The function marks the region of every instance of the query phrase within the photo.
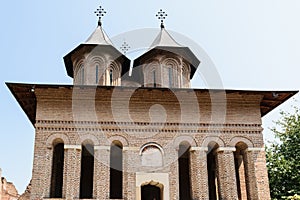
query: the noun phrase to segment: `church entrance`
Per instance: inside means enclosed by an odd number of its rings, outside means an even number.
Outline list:
[[[148,185],[141,186],[141,200],[162,200],[161,196],[162,196],[161,192],[161,188],[153,185],[148,184]]]

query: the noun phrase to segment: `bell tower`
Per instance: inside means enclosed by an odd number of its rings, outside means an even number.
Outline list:
[[[130,60],[116,49],[111,41],[103,29],[101,19],[107,12],[100,6],[95,12],[96,16],[99,18],[97,28],[88,39],[77,47],[64,57],[65,66],[66,66],[67,73],[73,80],[73,85],[89,85],[112,86],[121,86],[121,76],[129,71],[130,65]]]
[[[160,31],[147,52],[142,55],[135,60],[133,66],[134,68],[141,67],[140,71],[142,71],[141,80],[143,86],[148,87],[158,87],[181,88],[190,88],[190,82],[200,62],[190,49],[181,45],[175,41],[165,28],[164,21],[167,15],[161,8],[160,10],[156,16],[157,16],[161,23],[160,27],[161,27]]]

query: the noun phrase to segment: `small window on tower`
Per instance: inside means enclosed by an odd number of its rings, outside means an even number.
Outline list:
[[[111,68],[109,71],[109,83],[112,87],[113,83],[113,71]]]
[[[153,87],[156,87],[156,71],[154,69],[152,73],[153,73]]]
[[[169,87],[172,87],[173,85],[173,72],[172,68],[168,68],[169,82]]]
[[[96,65],[96,79],[95,83],[98,84],[99,78],[99,65]]]
[[[80,71],[81,69],[81,75],[80,84],[83,85],[84,83],[84,76],[85,78],[84,69],[84,65],[81,65]]]

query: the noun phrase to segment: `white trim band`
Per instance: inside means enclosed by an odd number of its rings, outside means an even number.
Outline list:
[[[218,147],[216,151],[218,152],[223,151],[232,151],[232,152],[236,151],[236,148],[234,147],[219,147],[219,149]]]
[[[76,149],[81,150],[82,149],[81,145],[64,145],[64,149]]]
[[[110,151],[110,146],[94,146],[94,150],[106,150]]]
[[[245,150],[250,151],[263,151],[264,153],[265,149],[265,148],[254,147],[250,147]]]
[[[140,148],[138,147],[123,147],[123,151],[140,151]]]
[[[190,151],[208,151],[208,147],[192,147],[191,146]]]

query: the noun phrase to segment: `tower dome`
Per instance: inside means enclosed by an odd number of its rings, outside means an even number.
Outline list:
[[[159,87],[182,88],[186,88],[190,87],[190,80],[193,76],[200,62],[199,60],[189,48],[181,45],[175,41],[175,40],[167,31],[163,23],[166,15],[161,9],[157,15],[161,22],[161,29],[159,33],[153,42],[149,50],[138,58],[134,60],[133,68],[139,68],[133,71],[139,72],[141,76],[140,80],[142,85],[149,87]]]
[[[124,55],[116,49],[111,41],[103,29],[101,19],[106,12],[101,6],[95,12],[99,18],[98,25],[96,29],[86,41],[78,46],[64,57],[65,66],[67,71],[68,75],[73,78],[73,83],[76,85],[96,85],[117,86],[121,86],[121,79],[122,75],[129,71],[130,67],[130,60]]]

